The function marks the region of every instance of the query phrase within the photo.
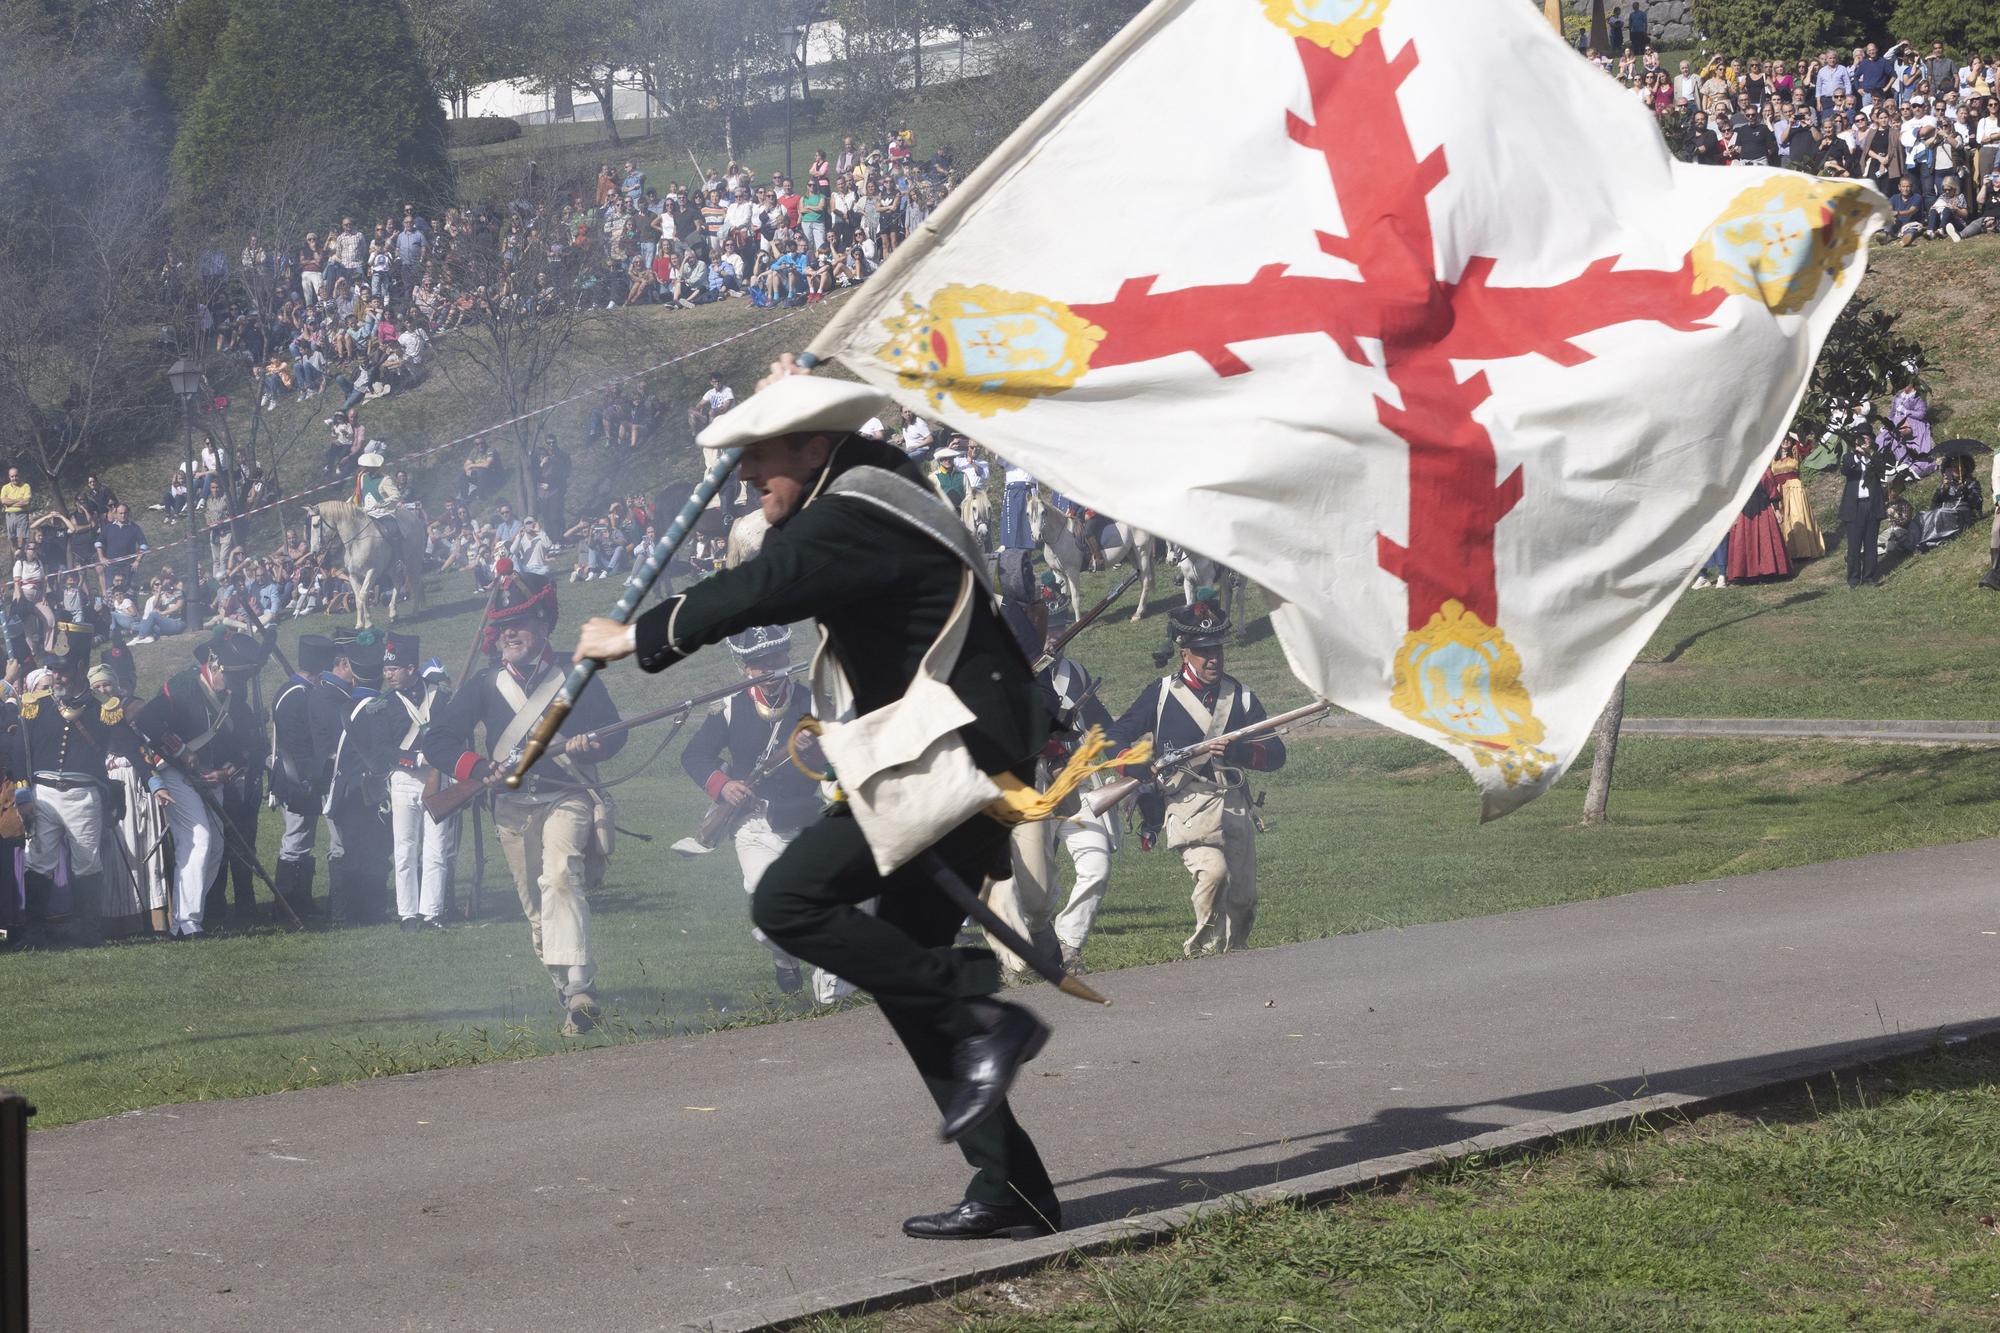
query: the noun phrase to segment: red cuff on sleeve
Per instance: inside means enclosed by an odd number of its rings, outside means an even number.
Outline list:
[[[731,780],[726,772],[717,769],[704,784],[707,793],[711,800],[720,800],[722,788]]]
[[[1247,742],[1249,749],[1249,756],[1244,766],[1256,770],[1262,770],[1265,760],[1265,748],[1262,741],[1254,741]]]
[[[475,768],[482,757],[475,752],[467,751],[460,756],[453,769],[454,778],[459,781],[469,781]]]

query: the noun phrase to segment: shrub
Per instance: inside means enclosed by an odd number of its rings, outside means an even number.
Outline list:
[[[521,123],[509,117],[489,116],[456,118],[446,122],[447,144],[454,148],[477,147],[511,141],[520,137],[523,131]]]

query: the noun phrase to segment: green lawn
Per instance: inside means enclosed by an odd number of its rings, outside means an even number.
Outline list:
[[[1208,1213],[1157,1249],[1090,1259],[925,1305],[865,1318],[811,1321],[815,1333],[923,1333],[944,1329],[1004,1333],[1098,1330],[1222,1333],[1233,1330],[1448,1329],[1482,1333],[1723,1330],[1892,1330],[1993,1328],[2000,1319],[2000,1252],[1993,1217],[2000,1205],[2000,1049],[1969,1043],[1690,1123],[1601,1133],[1573,1146],[1526,1157],[1457,1163],[1395,1191],[1354,1197],[1318,1210],[1288,1205]]]

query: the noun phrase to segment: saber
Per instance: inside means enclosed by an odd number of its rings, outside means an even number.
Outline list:
[[[956,905],[1007,948],[1028,963],[1037,973],[1064,993],[1076,998],[1108,1006],[1111,1002],[1079,978],[1065,972],[1059,962],[1049,960],[995,913],[935,851],[927,851],[918,858],[918,865],[937,882]]]
[[[724,449],[696,486],[678,515],[647,557],[626,581],[624,593],[608,617],[622,626],[630,623],[645,595],[653,588],[711,500],[719,491],[742,456],[742,447]],[[604,663],[598,659],[585,659],[572,668],[562,687],[528,737],[514,771],[505,777],[505,786],[517,790],[529,770],[542,757],[574,705]]]

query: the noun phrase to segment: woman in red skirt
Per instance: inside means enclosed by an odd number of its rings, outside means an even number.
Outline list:
[[[1728,545],[1727,580],[1733,584],[1749,579],[1789,577],[1794,572],[1774,503],[1780,495],[1781,483],[1767,470],[1750,496],[1732,529]]]

